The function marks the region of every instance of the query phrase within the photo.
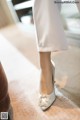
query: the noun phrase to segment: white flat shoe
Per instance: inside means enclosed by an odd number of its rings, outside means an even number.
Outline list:
[[[55,100],[56,99],[55,90],[55,88],[52,93],[48,95],[42,94],[39,95],[39,104],[40,108],[44,111],[48,109],[50,106],[51,108],[51,106]],[[54,67],[53,72],[52,81],[54,85],[54,78],[55,66],[53,62],[51,61],[53,69]]]

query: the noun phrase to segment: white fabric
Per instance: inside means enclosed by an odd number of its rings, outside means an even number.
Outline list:
[[[36,29],[37,41],[37,45],[38,51],[46,52],[47,51],[55,51],[60,50],[67,49],[67,39],[66,41],[65,36],[62,23],[61,20],[59,12],[58,5],[54,3],[54,0],[34,0],[33,12],[34,22]]]

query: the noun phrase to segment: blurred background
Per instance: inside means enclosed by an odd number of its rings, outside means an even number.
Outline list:
[[[80,106],[80,14],[76,4],[61,4],[61,12],[60,12],[63,25],[66,38],[66,41],[67,39],[69,45],[69,49],[65,51],[63,51],[58,54],[57,55],[56,52],[54,57],[54,53],[52,53],[52,60],[54,60],[56,64],[56,83],[59,89],[62,93],[73,101],[79,106]],[[34,24],[33,17],[32,8],[33,4],[33,0],[0,0],[0,34],[2,35],[15,47],[33,64],[35,65],[38,70],[39,68],[39,58],[36,45],[36,41]]]
[[[0,7],[1,11],[0,9],[1,12],[0,13],[2,17],[0,19],[0,28],[4,27],[5,26],[13,23],[20,22],[26,25],[27,24],[33,24],[32,9],[33,4],[33,0],[1,0],[0,3]],[[73,38],[73,39],[77,39],[76,41],[79,42],[78,40],[79,38],[80,40],[80,16],[79,11],[76,5],[77,4],[61,4],[61,11],[60,13],[62,18],[63,26],[67,36]],[[2,20],[5,19],[5,21]]]

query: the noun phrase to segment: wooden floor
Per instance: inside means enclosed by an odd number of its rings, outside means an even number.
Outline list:
[[[49,110],[45,112],[42,112],[38,105],[38,99],[39,89],[39,85],[40,71],[30,60],[26,58],[15,48],[0,34],[0,59],[1,61],[7,76],[9,84],[9,90],[11,101],[12,106],[13,110],[13,116],[14,120],[80,120],[80,110],[75,104],[65,97],[56,89],[56,92],[57,98],[55,102]]]

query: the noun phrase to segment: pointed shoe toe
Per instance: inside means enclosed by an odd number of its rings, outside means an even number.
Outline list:
[[[54,90],[51,94],[47,95],[40,95],[39,101],[39,105],[42,110],[45,111],[46,110],[52,105],[56,98],[55,92]]]

